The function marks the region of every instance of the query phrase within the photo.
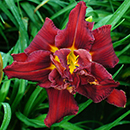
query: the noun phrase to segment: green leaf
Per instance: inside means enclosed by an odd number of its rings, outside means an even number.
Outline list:
[[[77,3],[76,2],[69,5],[70,6],[65,7],[61,10],[56,13],[52,16],[51,17],[50,19],[54,19],[67,11],[69,11],[76,6]]]
[[[33,107],[33,106],[35,103],[34,103],[41,91],[43,91],[43,88],[38,86],[34,91],[28,100],[28,101],[25,106],[24,112],[23,112],[25,116],[28,116],[31,111]],[[44,99],[45,96],[44,97],[42,97]],[[44,94],[44,95],[46,95]],[[43,95],[42,95],[43,96]]]
[[[18,92],[20,81],[18,78],[15,78],[13,86],[13,90],[10,97],[9,103],[12,104],[14,101]]]
[[[5,0],[6,3],[10,9],[14,16],[21,30],[22,33],[23,31],[27,42],[29,41],[28,34],[22,19],[20,16],[20,14],[16,5],[15,4],[14,0]]]
[[[121,45],[125,44],[125,40],[127,40],[130,36],[130,34],[128,35],[124,38],[118,41],[113,43],[113,47],[115,48]]]
[[[107,15],[107,16],[102,19],[96,24],[94,25],[94,29],[95,29],[101,26],[110,24],[111,26],[112,24],[112,30],[113,28],[119,21],[126,12],[130,6],[130,1],[129,0],[125,0],[114,13],[114,14]],[[98,3],[97,1],[95,4]],[[122,22],[118,24],[120,24],[123,22],[121,21]],[[107,3],[106,6],[108,6]]]
[[[127,46],[120,51],[119,52],[117,55],[118,57],[128,50],[129,48],[130,50],[130,44],[127,45]]]
[[[112,77],[113,77],[113,79],[117,76],[119,72],[123,69],[124,65],[124,63],[116,72]]]
[[[16,111],[15,110],[17,106],[20,102],[22,98],[24,95],[26,84],[26,80],[21,79],[20,82],[20,84],[19,89],[14,101],[11,106],[12,110],[12,113]]]
[[[114,13],[113,15],[109,20],[109,22],[108,20],[106,24],[111,24],[113,28],[116,24],[117,24],[122,17],[126,12],[130,6],[130,0],[125,0]]]
[[[4,32],[0,26],[0,33],[6,42],[8,47],[8,39],[6,38],[6,35],[4,34]],[[0,25],[1,26],[1,25]]]
[[[123,72],[122,77],[125,78],[129,77],[130,75],[130,67],[127,67]]]
[[[10,122],[11,118],[11,109],[9,104],[7,103],[1,103],[4,109],[4,116],[1,127],[0,126],[0,130],[6,130]]]
[[[122,115],[114,121],[112,123],[104,125],[94,130],[109,130],[114,127],[120,124],[120,121],[128,115],[130,114],[130,110],[128,111]]]
[[[125,82],[121,81],[119,81],[120,83],[120,85],[126,86],[130,86],[130,83]]]
[[[25,2],[21,3],[21,5],[24,10],[29,17],[31,21],[32,19],[32,21],[37,28],[40,28],[40,24],[41,24],[39,21],[39,19],[37,15],[35,14],[34,10],[34,6],[29,4],[28,2]]]
[[[19,33],[19,42],[20,46],[19,44],[19,50],[20,52],[24,52],[25,48],[27,48],[28,41],[27,40],[24,32],[22,28],[20,26]]]
[[[67,130],[83,130],[83,129],[77,126],[76,125],[69,122],[65,122],[63,123],[62,123],[59,125],[58,126],[63,128]]]
[[[3,102],[5,99],[8,93],[10,86],[10,82],[12,81],[8,80],[6,79],[8,79],[6,75],[5,80],[5,82],[4,80],[1,88],[0,91],[0,102]]]
[[[120,57],[119,55],[119,64],[130,64],[130,56],[125,55],[121,55]]]
[[[46,126],[43,121],[40,121],[36,119],[30,119],[28,118],[20,112],[16,112],[16,114],[17,118],[27,125],[29,127],[39,128],[43,128],[46,127]]]
[[[99,22],[95,24],[93,29],[99,28],[100,27],[106,24],[106,23],[112,16],[112,14],[108,15],[100,20]]]
[[[49,0],[44,0],[35,8],[34,12],[35,12],[41,7],[46,4]]]
[[[4,3],[3,4],[1,0],[0,3],[0,8],[9,18],[14,24],[17,28],[18,26],[18,25],[15,19],[8,9],[7,8]]]

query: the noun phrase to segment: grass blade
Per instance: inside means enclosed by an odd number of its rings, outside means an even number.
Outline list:
[[[61,127],[67,130],[83,130],[83,129],[77,126],[76,125],[69,122],[65,122],[59,125],[59,127]]]
[[[12,114],[14,112],[17,106],[21,100],[24,94],[26,85],[26,80],[21,79],[20,82],[20,84],[18,92],[14,101],[11,106],[12,110]]]
[[[118,57],[128,50],[130,48],[130,44],[129,44],[117,54]]]
[[[10,82],[12,81],[8,80],[7,79],[7,75],[5,78],[6,81],[4,81],[0,90],[0,102],[3,102],[5,99],[8,93],[10,86]]]
[[[115,126],[119,125],[121,120],[126,117],[126,116],[130,114],[130,110],[128,111],[122,115],[121,116],[111,123],[100,127],[94,130],[109,130]]]
[[[34,119],[30,119],[28,118],[20,112],[16,112],[16,114],[17,118],[27,125],[29,127],[30,126],[36,128],[42,128],[46,127],[43,121],[41,121]]]
[[[125,0],[120,6],[114,13],[113,15],[106,24],[111,24],[113,28],[115,26],[122,17],[126,12],[130,6],[130,0]]]
[[[11,118],[11,109],[9,104],[7,103],[2,103],[4,110],[4,118],[2,122],[2,124],[0,128],[0,130],[6,130],[10,122]]]
[[[54,19],[67,11],[72,10],[70,9],[74,8],[77,3],[75,3],[77,2],[73,3],[59,11],[53,15],[50,19]]]
[[[31,111],[33,104],[35,101],[40,92],[44,89],[40,87],[37,87],[32,94],[29,99],[25,106],[24,112],[23,112],[25,116],[28,116]]]
[[[29,41],[28,34],[22,19],[20,16],[19,12],[16,5],[15,6],[14,0],[5,0],[6,3],[10,9],[14,16],[19,25],[19,28],[20,26],[22,33],[23,31],[27,41]]]
[[[113,77],[113,80],[115,78],[122,69],[124,66],[124,64],[123,64],[112,77]]]
[[[128,39],[129,37],[130,39],[130,34],[128,35],[124,38],[119,41],[113,43],[113,47],[115,48],[121,45],[125,44],[125,42],[124,41]]]
[[[13,16],[6,7],[5,4],[2,3],[2,1],[0,1],[0,8],[9,18],[14,24],[17,28],[18,26],[18,25],[14,17]]]

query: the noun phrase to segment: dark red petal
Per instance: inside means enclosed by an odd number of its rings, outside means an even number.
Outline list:
[[[94,25],[94,22],[86,22],[87,26],[90,30],[92,30]]]
[[[111,25],[105,25],[99,28],[94,30],[93,33],[93,34],[95,38],[95,40],[90,52],[91,52],[92,56],[92,60],[101,64],[106,67],[108,67],[113,68],[118,62],[119,61],[114,51],[111,39],[110,33]]]
[[[121,90],[114,89],[111,94],[107,97],[106,101],[109,103],[114,105],[118,107],[123,107],[124,108],[126,104],[126,99],[127,101],[126,97],[125,92]]]
[[[64,73],[65,67],[62,66],[60,62],[55,59],[54,56],[50,55],[51,60],[56,67],[61,76],[64,77]]]
[[[24,53],[21,53],[17,54],[11,54],[12,56],[14,61],[23,62],[27,59],[28,56]]]
[[[95,77],[91,75],[87,74],[85,74],[81,71],[83,71],[82,69],[79,74],[82,74],[82,76],[80,76],[80,84],[82,85],[86,85],[90,82],[94,82],[95,81]]]
[[[90,54],[87,50],[83,49],[79,49],[77,50],[76,50],[73,52],[77,55],[75,56],[79,55],[78,59],[78,63],[80,66],[81,67],[87,67],[89,69],[90,68],[92,59]]]
[[[90,75],[88,74],[90,77],[86,77],[88,75],[84,74],[80,75],[81,81],[81,82],[78,88],[77,87],[77,92],[91,99],[96,103],[101,101],[108,97],[113,90],[113,89],[119,85],[119,82],[115,82],[112,78],[112,77],[103,66],[97,63],[94,63],[93,61],[91,68],[91,73]],[[91,84],[91,81],[94,79],[89,78],[91,77],[96,79],[94,83],[93,80]],[[86,83],[85,85],[85,81],[86,79]]]
[[[50,127],[53,123],[58,122],[62,120],[64,116],[72,115],[76,115],[78,111],[78,107],[76,101],[74,99],[73,95],[71,94],[66,90],[58,90],[51,88],[48,89],[47,90],[46,88],[49,99],[49,111],[47,116],[45,120],[44,121],[45,125],[49,127]]]
[[[65,63],[62,64],[58,61],[51,55],[50,57],[52,62],[53,62],[57,69],[59,73],[62,77],[63,78],[69,78],[67,79],[72,80],[72,78],[70,74],[69,70],[67,66],[65,67],[63,67],[63,64]],[[64,58],[64,59],[61,59],[62,62],[64,62],[64,61],[65,57]],[[62,57],[62,56],[61,55],[61,57]],[[67,67],[67,68],[66,69],[66,67]]]
[[[64,83],[63,79],[56,69],[52,70],[48,77],[51,82],[51,87],[53,87],[59,89],[66,89],[64,87]]]
[[[78,89],[77,87],[77,92],[81,94],[82,95],[86,96],[87,98],[91,99],[96,103],[97,103],[103,100],[108,97],[115,87],[116,87],[120,84],[118,82],[114,82],[114,80],[107,80],[102,83],[98,85],[94,85],[92,83],[90,86],[89,82],[87,85],[79,85]]]
[[[62,64],[63,67],[66,67],[67,65],[67,56],[70,52],[70,49],[63,48],[65,49],[60,49],[55,52],[54,55],[58,56],[59,59],[61,64]]]
[[[73,83],[72,81],[71,85],[75,86],[75,90],[79,85],[80,81],[79,75],[75,73],[73,73],[72,77],[73,75]]]
[[[4,70],[5,74],[9,77],[7,78],[13,78],[13,77],[25,79],[33,81],[37,81],[40,82],[44,81],[44,78],[50,73],[51,69],[49,69],[49,68],[51,64],[50,56],[50,52],[49,51],[45,51],[39,50],[40,51],[35,51],[29,55],[26,61],[24,62],[20,62],[14,61],[11,65],[7,66]]]
[[[75,8],[71,11],[69,17],[69,21],[65,29],[63,30],[59,30],[56,37],[55,42],[57,43],[55,43],[58,48],[67,48],[72,46],[73,44],[74,46],[74,47],[78,49],[81,48],[85,49],[90,50],[90,48],[94,40],[94,38],[92,34],[90,29],[88,28],[92,28],[90,24],[88,23],[90,22],[85,21],[85,17],[86,9],[87,8],[85,2],[81,1],[82,2],[79,2]]]
[[[50,88],[51,87],[51,83],[48,79],[48,75],[50,72],[48,74],[44,75],[42,76],[44,76],[42,82],[37,84],[38,85],[41,87],[46,88]]]
[[[93,62],[91,68],[91,73],[99,82],[104,80],[107,79],[112,79],[112,75],[100,64]]]
[[[48,50],[52,49],[50,47],[50,45],[54,46],[54,42],[55,38],[56,35],[58,30],[53,23],[52,20],[51,20],[48,18],[47,17],[43,26],[36,36],[35,37],[29,46],[29,48],[28,46],[25,50],[25,53],[29,54],[30,53],[37,50]]]

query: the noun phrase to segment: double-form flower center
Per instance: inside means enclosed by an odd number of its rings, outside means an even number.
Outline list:
[[[87,85],[85,84],[94,85],[99,85],[99,83],[95,77],[91,75],[91,69],[92,59],[91,55],[87,50],[83,49],[75,49],[74,46],[73,46],[69,48],[58,49],[57,47],[52,46],[51,48],[52,54],[53,52],[52,65],[53,66],[52,68],[57,70],[59,74],[60,80],[62,79],[62,84],[61,84],[58,86],[53,88],[60,90],[67,89],[69,92],[74,94],[75,93],[75,89],[80,85],[78,84]],[[77,78],[75,80],[74,78],[77,74]],[[76,80],[78,81],[75,81]]]

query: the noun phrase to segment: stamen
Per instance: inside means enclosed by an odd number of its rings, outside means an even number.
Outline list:
[[[98,81],[95,79],[95,81],[91,82],[88,83],[91,85],[99,85]]]
[[[74,89],[74,86],[68,86],[66,89],[70,92],[68,93],[72,93]]]

